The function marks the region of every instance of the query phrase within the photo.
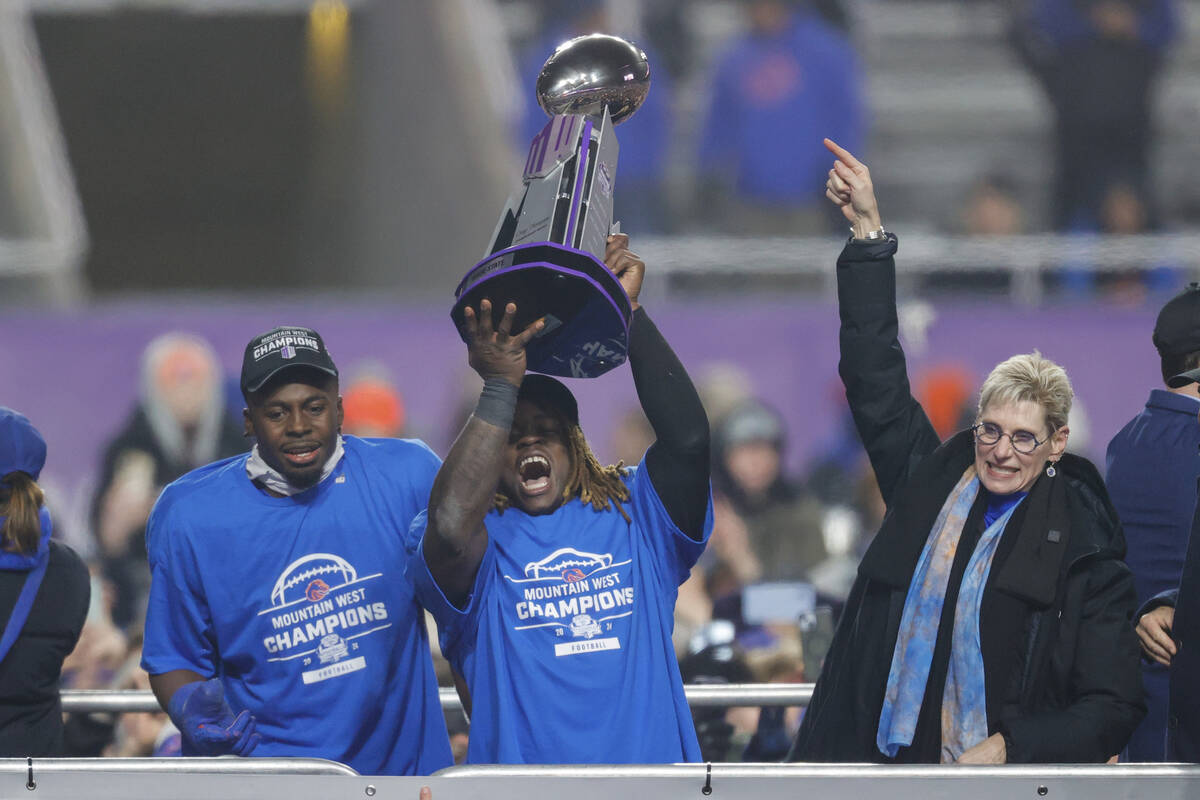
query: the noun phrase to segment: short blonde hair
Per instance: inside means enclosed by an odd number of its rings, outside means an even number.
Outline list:
[[[979,416],[990,406],[1029,401],[1036,402],[1044,411],[1051,434],[1066,425],[1073,400],[1074,392],[1065,370],[1059,365],[1042,356],[1037,350],[1032,353],[1015,355],[997,365],[991,372],[981,387],[978,408]]]

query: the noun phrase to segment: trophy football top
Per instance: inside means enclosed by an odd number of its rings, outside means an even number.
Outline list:
[[[597,33],[571,39],[558,47],[545,63],[537,79],[535,88],[539,103],[548,115],[575,114],[602,117],[604,107],[608,108],[613,124],[619,123],[630,117],[640,107],[649,90],[650,72],[647,57],[641,49],[620,37]]]

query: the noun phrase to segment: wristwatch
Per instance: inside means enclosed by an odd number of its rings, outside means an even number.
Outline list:
[[[877,229],[866,232],[862,237],[855,236],[854,227],[850,228],[851,234],[851,238],[857,241],[877,241],[885,239],[887,235],[886,229],[881,225]]]

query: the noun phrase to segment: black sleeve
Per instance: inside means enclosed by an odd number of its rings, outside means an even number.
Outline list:
[[[630,337],[629,359],[637,393],[643,410],[656,435],[656,440],[645,456],[646,468],[653,485],[675,525],[692,539],[702,538],[709,488],[709,423],[698,394],[681,363],[643,308],[639,307],[633,314]]]
[[[839,372],[846,389],[847,400],[859,434],[870,459],[884,501],[890,506],[893,493],[922,458],[938,447],[940,440],[923,409],[911,393],[904,354],[899,343],[894,260],[897,244],[895,237],[891,235],[882,242],[849,241],[838,260],[837,272],[840,325],[839,335],[840,353]]]

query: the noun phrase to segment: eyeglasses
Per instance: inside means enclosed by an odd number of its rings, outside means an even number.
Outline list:
[[[1008,435],[998,426],[989,422],[982,422],[972,427],[977,443],[988,445],[996,445],[1002,437],[1007,436],[1010,440],[1012,447],[1016,452],[1026,455],[1032,454],[1040,445],[1045,443],[1048,439],[1038,440],[1035,435],[1027,431],[1020,430]]]

